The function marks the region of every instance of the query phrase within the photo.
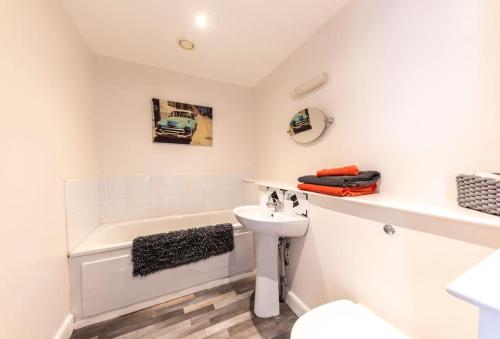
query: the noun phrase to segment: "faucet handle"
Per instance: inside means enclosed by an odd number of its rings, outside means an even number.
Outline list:
[[[268,196],[266,206],[269,207],[274,207],[275,211],[281,211],[283,208],[283,204],[281,200],[279,198],[275,190],[273,193],[272,193]]]
[[[271,199],[279,201],[279,199],[278,195],[276,191],[273,191],[269,196],[268,200],[269,199]]]
[[[299,202],[296,194],[294,193],[287,193],[284,200],[291,201],[293,208],[299,206]]]

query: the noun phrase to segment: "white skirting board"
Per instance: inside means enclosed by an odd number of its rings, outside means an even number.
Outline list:
[[[153,306],[187,295],[236,281],[242,279],[255,275],[255,271],[244,273],[239,275],[227,278],[215,280],[201,285],[193,287],[170,294],[166,295],[143,302],[135,304],[119,309],[100,314],[92,317],[76,321],[73,328],[77,329],[107,320],[111,319],[130,313]]]
[[[72,314],[69,314],[64,320],[53,339],[68,339],[70,338],[74,328],[74,318]]]
[[[310,308],[301,300],[291,291],[288,291],[285,302],[299,318],[301,316],[310,310]]]

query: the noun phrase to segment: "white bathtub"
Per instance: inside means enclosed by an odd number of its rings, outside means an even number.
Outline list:
[[[104,225],[100,226],[69,254],[69,264],[71,295],[71,309],[77,321],[76,326],[80,327],[156,304],[177,297],[227,282],[232,277],[238,277],[254,270],[253,240],[251,232],[237,223],[231,210],[224,210],[179,216],[174,216]],[[235,239],[235,248],[232,252],[195,263],[172,269],[164,270],[145,277],[133,277],[130,253],[133,238],[139,236],[228,222],[233,223]]]

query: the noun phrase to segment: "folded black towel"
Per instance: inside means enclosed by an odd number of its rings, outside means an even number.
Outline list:
[[[212,226],[208,226],[145,236],[138,237],[133,240],[132,249],[133,276],[145,276],[160,270],[177,267],[205,259],[234,250],[234,242],[233,227],[231,223]]]
[[[371,185],[375,183],[379,180],[381,176],[379,172],[375,171],[362,171],[356,176],[328,176],[318,177],[314,175],[303,176],[298,178],[298,181],[303,183],[319,185],[325,186],[344,187],[358,187],[367,186]]]

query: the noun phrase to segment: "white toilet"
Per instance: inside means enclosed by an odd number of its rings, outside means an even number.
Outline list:
[[[363,306],[352,302],[348,300],[339,300],[315,308],[300,317],[294,325],[291,334],[291,339],[386,339],[410,339],[404,334]]]

